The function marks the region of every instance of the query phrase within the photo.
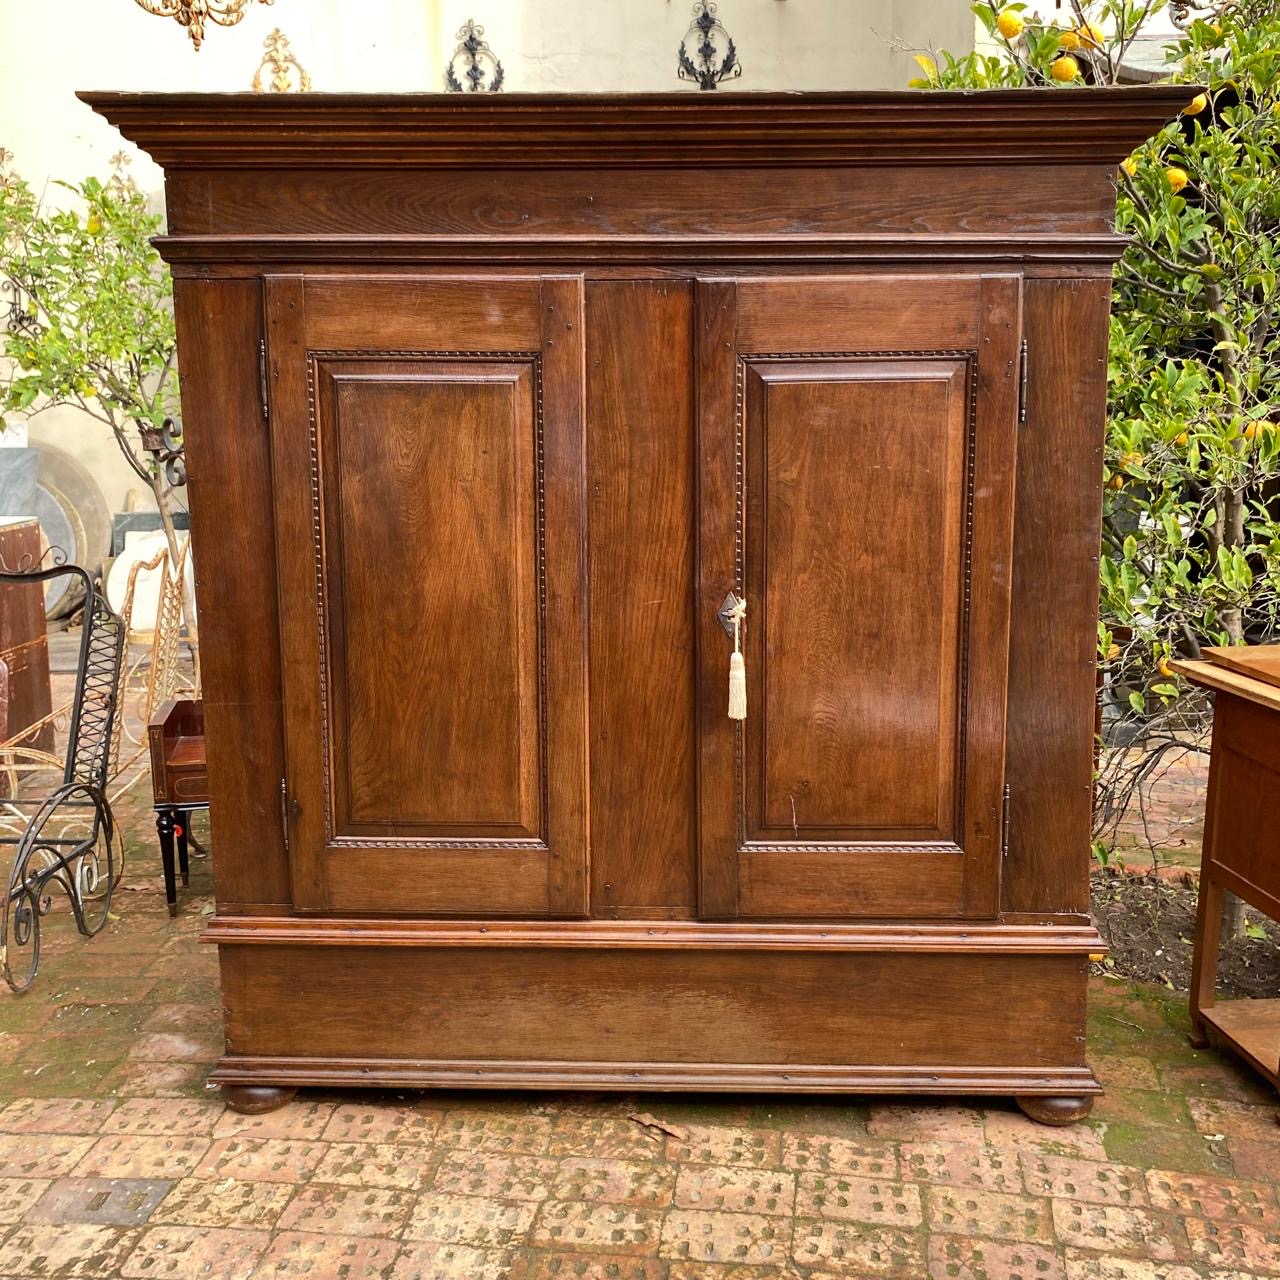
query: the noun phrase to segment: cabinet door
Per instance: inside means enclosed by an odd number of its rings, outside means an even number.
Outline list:
[[[587,904],[582,289],[580,279],[375,279],[313,276],[267,279],[267,357],[284,665],[287,778],[284,795],[295,906],[304,910],[412,914],[582,914]]]
[[[969,276],[703,282],[699,288],[699,555],[700,877],[704,917],[984,917],[997,913],[1003,814],[1003,761],[1020,342],[1020,284],[1016,276]],[[747,602],[742,638],[748,697],[745,721],[727,718],[731,641],[717,616],[730,591]]]

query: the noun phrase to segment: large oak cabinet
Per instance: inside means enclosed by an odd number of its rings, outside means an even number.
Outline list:
[[[200,608],[218,906],[207,936],[220,946],[228,1048],[215,1073],[233,1105],[266,1107],[303,1084],[669,1088],[1006,1093],[1043,1120],[1075,1119],[1097,1090],[1083,1038],[1087,955],[1101,945],[1087,915],[1096,567],[1115,164],[1181,106],[1185,88],[1055,93],[417,97],[85,96],[166,168],[169,233],[159,243],[174,272]],[[727,717],[733,600],[744,600],[745,721]]]

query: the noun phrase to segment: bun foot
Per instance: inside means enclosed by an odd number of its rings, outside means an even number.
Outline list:
[[[260,1114],[273,1111],[286,1105],[296,1096],[297,1088],[287,1087],[232,1084],[222,1084],[223,1101],[230,1110],[243,1114]]]
[[[1060,1127],[1073,1124],[1087,1117],[1093,1109],[1094,1097],[1087,1095],[1022,1095],[1015,1098],[1018,1106],[1032,1120],[1043,1125]]]

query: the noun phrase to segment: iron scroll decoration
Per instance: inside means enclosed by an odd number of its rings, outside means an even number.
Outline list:
[[[473,92],[496,93],[502,91],[506,71],[483,37],[485,29],[469,18],[458,33],[460,42],[447,65],[444,78],[446,90],[454,93]],[[462,78],[457,74],[460,61],[462,65]]]
[[[157,467],[163,466],[168,483],[175,488],[183,487],[188,480],[184,455],[184,440],[181,428],[172,417],[166,417],[161,427],[144,426],[139,429],[143,448],[153,456]]]
[[[693,9],[694,19],[678,50],[678,79],[696,82],[701,90],[715,90],[720,82],[739,77],[742,73],[742,65],[738,58],[736,44],[716,15],[717,7],[713,0],[700,0]],[[696,41],[695,58],[690,55],[688,46],[691,39]]]

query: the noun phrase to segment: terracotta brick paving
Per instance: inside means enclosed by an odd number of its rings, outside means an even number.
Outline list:
[[[1161,867],[1197,869],[1200,864],[1208,770],[1208,755],[1195,752],[1171,753],[1142,788],[1141,794],[1127,809],[1116,827],[1113,852],[1117,859],[1132,870],[1144,870],[1155,864]]]
[[[256,1118],[226,1112],[204,1078],[220,1047],[215,952],[196,940],[211,907],[207,864],[198,862],[178,920],[166,918],[146,811],[136,797],[121,816],[134,837],[128,879],[105,934],[85,942],[69,932],[65,908],[56,903],[36,988],[25,997],[0,996],[0,1276],[200,1280],[307,1277],[311,1280],[907,1280],[1241,1280],[1280,1276],[1280,1128],[1270,1093],[1234,1060],[1189,1048],[1182,1002],[1156,991],[1100,980],[1092,987],[1091,1058],[1109,1091],[1088,1123],[1063,1131],[1035,1127],[1006,1103],[603,1095],[306,1092],[289,1108]],[[680,1132],[667,1134],[629,1119],[648,1111]]]

